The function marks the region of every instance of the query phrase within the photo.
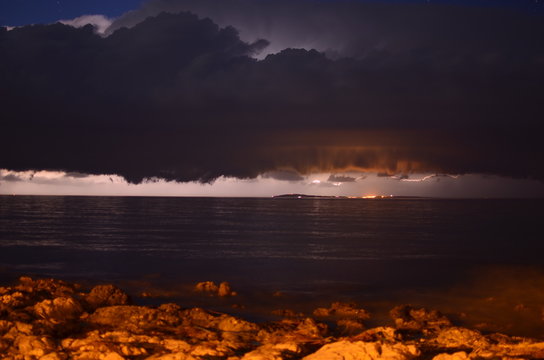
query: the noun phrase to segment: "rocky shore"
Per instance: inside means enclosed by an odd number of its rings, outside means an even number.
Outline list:
[[[393,360],[416,359],[451,360],[476,359],[544,359],[544,341],[495,333],[483,334],[476,330],[456,326],[438,311],[415,308],[405,305],[395,307],[390,313],[395,325],[391,327],[365,328],[365,321],[372,315],[353,304],[335,303],[326,308],[317,308],[310,317],[288,310],[277,310],[278,321],[255,323],[226,314],[198,308],[184,308],[177,304],[164,304],[157,307],[132,305],[128,295],[114,285],[100,285],[86,290],[80,285],[52,279],[35,280],[23,276],[15,286],[0,287],[0,358],[6,360],[120,360],[124,359],[171,360],[345,360],[382,359]],[[236,296],[227,284],[214,285],[208,282],[196,286],[198,291],[217,292],[217,296]]]

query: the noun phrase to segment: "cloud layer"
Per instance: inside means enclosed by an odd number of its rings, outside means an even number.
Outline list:
[[[88,25],[92,25],[95,29],[98,34],[105,34],[108,28],[110,28],[112,24],[112,20],[102,15],[83,15],[73,19],[65,20],[58,21],[63,24],[72,26],[78,28]]]
[[[169,1],[151,1],[138,12],[130,13],[113,23],[107,37],[98,36],[90,25],[79,28],[59,24],[0,29],[0,77],[5,80],[0,85],[2,140],[0,144],[0,167],[15,170],[46,169],[92,174],[118,174],[133,182],[154,177],[180,181],[210,181],[221,176],[251,178],[267,173],[274,178],[286,174],[359,170],[404,174],[413,172],[480,173],[544,179],[541,163],[544,155],[540,142],[544,80],[544,24],[540,16],[464,7],[339,2],[205,1]],[[212,17],[224,26],[228,20],[243,29],[242,33],[259,28],[267,29],[271,41],[258,39],[267,31],[253,31],[254,37],[240,37],[235,27],[220,27],[212,21],[186,12],[156,14],[150,10],[190,10]],[[286,49],[257,61],[255,55],[279,41],[282,46],[309,44],[328,54],[308,49]],[[235,12],[250,3],[249,11]]]

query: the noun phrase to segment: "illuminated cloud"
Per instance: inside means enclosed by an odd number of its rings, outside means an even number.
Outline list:
[[[60,23],[78,28],[88,25],[94,26],[95,31],[99,34],[105,34],[106,30],[112,25],[113,20],[103,15],[84,15],[73,19],[65,20],[59,20]]]
[[[437,182],[441,179],[439,178],[445,178],[458,179],[459,177],[458,175],[440,174],[430,174],[432,175],[427,175],[420,178],[411,178],[407,176],[401,177],[392,177],[401,181],[408,182],[423,182],[432,179],[436,179]]]

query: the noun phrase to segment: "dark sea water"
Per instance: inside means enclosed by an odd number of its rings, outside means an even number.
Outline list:
[[[433,302],[446,307],[453,297],[467,305],[512,293],[501,305],[515,307],[520,301],[535,314],[539,313],[538,300],[544,307],[544,226],[543,200],[455,200],[433,199],[366,200],[354,199],[332,200],[284,200],[265,198],[196,198],[9,196],[0,196],[0,280],[7,282],[21,275],[51,277],[95,283],[112,282],[126,286],[133,291],[152,291],[170,298],[183,300],[182,290],[198,281],[227,281],[241,294],[253,294],[257,302],[266,303],[265,295],[278,291],[294,301],[324,303],[337,299],[355,300],[364,303],[409,300],[425,304]]]

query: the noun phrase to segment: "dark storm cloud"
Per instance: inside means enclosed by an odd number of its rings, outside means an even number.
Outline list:
[[[24,179],[14,174],[6,174],[8,175],[0,176],[0,181],[15,182],[25,181],[24,180]]]
[[[383,52],[394,54],[411,53],[417,57],[441,55],[444,62],[455,62],[458,57],[470,55],[494,57],[494,52],[503,52],[506,44],[511,52],[524,51],[539,41],[535,34],[528,36],[517,36],[528,31],[542,21],[541,17],[529,15],[510,9],[487,7],[468,7],[442,4],[391,3],[374,1],[258,0],[151,0],[144,3],[139,9],[128,12],[114,21],[106,32],[110,33],[122,27],[131,27],[147,18],[165,11],[173,12],[188,11],[210,18],[221,26],[233,26],[239,30],[243,40],[252,41],[264,37],[272,43],[264,53],[277,52],[289,47],[296,48],[316,49],[333,57],[341,56],[358,57],[374,56]]]
[[[278,180],[287,181],[301,181],[305,179],[300,174],[295,171],[285,170],[276,170],[274,171],[270,171],[263,174],[263,178],[270,178]]]
[[[323,22],[332,22],[330,39],[344,35],[346,46],[332,50],[346,57],[335,59],[314,50],[288,49],[258,61],[252,57],[268,45],[267,40],[242,41],[234,27],[220,28],[213,22],[188,13],[158,15],[128,28],[121,28],[107,37],[96,36],[91,26],[77,29],[60,24],[0,30],[0,96],[2,135],[0,143],[0,167],[16,170],[47,169],[92,174],[119,174],[133,182],[155,177],[183,181],[210,181],[222,175],[246,178],[285,169],[302,175],[318,171],[342,172],[352,170],[374,171],[386,174],[418,172],[455,173],[474,172],[544,179],[540,141],[544,82],[544,24],[541,17],[482,9],[415,5],[364,4],[377,17],[361,18],[361,25],[370,27],[366,32],[357,27],[357,3],[320,3],[315,4]],[[306,2],[293,2],[293,16],[299,14],[301,27],[313,16]],[[254,1],[255,11],[292,6],[285,2]],[[338,6],[339,12],[326,16],[322,6]],[[353,16],[351,22],[337,18],[340,13]],[[290,20],[285,20],[286,31],[295,31]],[[313,38],[320,42],[321,30],[317,27]],[[312,37],[312,29],[307,29],[304,36]]]
[[[327,180],[329,182],[355,182],[356,180],[356,178],[344,175],[331,174]]]
[[[90,175],[77,172],[69,172],[64,174],[64,177],[68,177],[78,179],[86,178]]]

